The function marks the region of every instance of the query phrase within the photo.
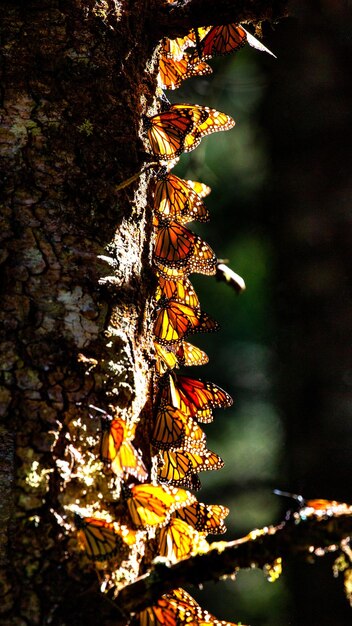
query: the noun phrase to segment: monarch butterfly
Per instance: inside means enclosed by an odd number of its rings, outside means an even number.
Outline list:
[[[237,626],[236,624],[218,620],[200,606],[185,590],[178,588],[168,594],[164,594],[153,606],[147,608],[139,614],[140,622],[141,626],[186,626],[186,624],[190,626]]]
[[[178,360],[178,365],[191,366],[200,366],[209,363],[209,358],[204,351],[197,347],[187,342],[183,341],[176,349],[176,356]]]
[[[161,160],[173,160],[183,152],[188,152],[194,150],[199,144],[202,138],[206,135],[216,131],[229,129],[233,127],[235,123],[231,117],[214,109],[200,105],[178,104],[172,104],[169,109],[151,117],[144,116],[145,124],[149,140],[153,153],[161,158]]]
[[[171,281],[167,280],[162,276],[158,276],[158,286],[155,293],[155,299],[158,300],[163,296],[169,299],[174,298],[188,305],[194,309],[199,308],[199,301],[195,291],[189,279],[185,276],[176,281]]]
[[[148,476],[148,473],[140,456],[131,442],[132,441],[124,441],[121,446],[120,450],[111,464],[112,471],[118,476],[125,475],[129,475],[133,476],[142,482],[146,480]]]
[[[184,268],[183,272],[187,273],[194,271],[214,274],[216,271],[216,258],[215,254],[209,245],[198,236],[184,227],[184,226],[173,221],[163,221],[159,223],[155,245],[154,254],[154,261],[162,274],[164,274],[160,267],[175,268]]]
[[[154,197],[154,209],[157,215],[161,218],[169,218],[183,224],[193,220],[204,222],[209,221],[209,215],[200,195],[189,182],[181,179],[170,173],[163,173],[158,176],[155,184]],[[197,190],[203,184],[194,182],[194,185]]]
[[[208,59],[214,56],[225,55],[235,52],[244,46],[247,40],[247,35],[245,30],[241,26],[234,24],[227,24],[229,25],[215,26],[210,29],[210,30],[200,42],[200,49],[202,58]]]
[[[105,416],[101,418],[102,436],[101,440],[100,453],[101,460],[106,464],[110,465],[116,456],[126,435],[126,423],[121,419],[113,419],[105,413]]]
[[[212,421],[212,408],[225,408],[233,405],[233,400],[229,394],[215,384],[210,382],[204,382],[200,380],[183,376],[179,376],[168,374],[165,379],[161,394],[164,401],[179,409],[186,414],[196,418],[201,422],[208,423]]]
[[[196,40],[196,34],[193,28],[186,36],[173,39],[165,38],[163,41],[163,54],[171,58],[180,59],[183,55],[186,48],[190,47],[194,47]],[[207,27],[197,27],[198,37],[204,37],[210,29],[211,25]],[[166,0],[172,4],[175,0]]]
[[[185,334],[192,332],[212,332],[218,329],[218,324],[204,312],[200,312],[187,305],[172,299],[161,298],[158,302],[158,311],[153,331],[158,341],[161,345],[166,345],[179,342]]]
[[[205,448],[205,434],[194,420],[189,416],[184,415],[181,411],[169,405],[164,405],[159,407],[156,418],[152,435],[152,444],[157,448],[162,449],[181,448],[185,450],[200,450]]]
[[[171,485],[176,486],[182,486],[188,488],[195,488],[192,475],[200,471],[216,470],[222,468],[224,464],[223,460],[215,453],[207,449],[203,449],[195,452],[191,452],[180,450],[173,451],[169,450],[159,452],[163,465],[159,468],[158,477],[161,482],[167,482]]]
[[[208,626],[240,626],[230,622],[217,620],[214,616],[200,606],[185,590],[179,588],[174,590],[171,594],[167,594],[162,597],[167,597],[172,604],[177,606],[179,611],[187,611],[187,619],[186,621],[188,625],[192,624],[192,626],[204,626],[208,623]]]
[[[205,352],[199,348],[187,342],[183,341],[178,345],[168,344],[165,346],[155,342],[154,343],[157,358],[156,361],[156,370],[158,375],[161,376],[169,369],[170,370],[180,365],[189,366],[199,366],[208,363],[209,359]]]
[[[193,617],[196,617],[196,610],[190,601],[188,606],[186,598],[181,602],[179,604],[177,592],[178,593],[184,590],[177,589],[170,593],[164,595],[152,606],[146,609],[139,614],[140,626],[186,626]],[[199,606],[194,600],[190,597],[194,604],[194,605]]]
[[[162,345],[178,342],[191,328],[199,323],[199,313],[191,307],[175,300],[169,300],[163,297],[158,301],[158,311],[153,330],[158,342]]]
[[[186,557],[197,551],[202,544],[203,551],[206,544],[204,537],[200,536],[198,532],[184,521],[176,518],[172,518],[167,525],[160,529],[159,533],[158,552],[160,556],[163,556],[171,560],[178,560]]]
[[[111,419],[101,418],[102,430],[102,436],[100,452],[102,461],[118,476],[131,475],[141,481],[145,481],[148,475],[143,462],[137,451],[129,439],[126,439],[127,433],[127,427],[125,422],[119,418]]]
[[[191,77],[209,75],[212,73],[212,68],[203,61],[191,59],[187,53],[184,53],[181,59],[170,58],[169,54],[161,54],[159,61],[159,71],[157,79],[158,85],[161,89],[169,89],[173,90],[179,87],[184,79],[185,80]],[[166,50],[169,48],[166,45]]]
[[[227,507],[220,505],[209,505],[198,502],[192,504],[178,510],[174,515],[178,518],[186,522],[198,531],[201,532],[216,534],[221,534],[226,532],[226,527],[224,524],[224,518],[229,514],[229,510]]]
[[[82,517],[75,512],[74,520],[78,533],[78,537],[87,554],[88,558],[94,561],[106,561],[111,559],[116,555],[123,545],[123,541],[115,532],[113,524],[101,519],[89,517]]]
[[[191,137],[187,138],[195,126],[196,122],[205,120],[207,116],[198,105],[174,104],[169,107],[169,109],[151,117],[143,116],[148,137],[153,153],[158,156],[163,160],[173,160],[183,152],[196,148],[196,138]]]
[[[161,485],[145,484],[132,486],[131,489],[123,485],[123,496],[127,501],[127,505],[133,524],[138,527],[153,526],[166,523],[174,511],[195,501],[195,497],[190,492],[183,490]]]

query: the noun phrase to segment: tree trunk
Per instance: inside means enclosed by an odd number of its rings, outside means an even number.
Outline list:
[[[146,2],[92,2],[50,0],[37,2],[2,2],[0,8],[2,77],[1,81],[2,109],[1,152],[3,177],[1,281],[2,295],[2,326],[1,443],[2,449],[1,575],[3,624],[72,623],[62,602],[72,609],[70,600],[85,589],[90,578],[81,571],[76,554],[66,547],[64,506],[73,501],[82,507],[99,501],[99,492],[107,504],[112,497],[98,476],[92,453],[99,450],[99,422],[89,417],[89,403],[107,409],[110,404],[119,415],[132,421],[148,408],[150,380],[149,294],[151,289],[150,256],[151,218],[147,204],[145,176],[125,190],[114,191],[117,184],[141,168],[145,156],[139,134],[140,116],[151,99],[154,64],[150,59],[154,43],[143,36]],[[75,460],[76,472],[70,472]]]

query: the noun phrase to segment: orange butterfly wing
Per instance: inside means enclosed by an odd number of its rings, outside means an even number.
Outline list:
[[[123,544],[122,540],[115,532],[113,524],[109,523],[104,520],[88,517],[84,518],[75,513],[74,519],[78,534],[78,539],[85,550],[89,559],[96,561],[106,561],[112,559],[117,553]]]
[[[183,589],[177,588],[171,592],[162,596],[155,604],[139,614],[140,622],[141,626],[207,626],[236,626],[236,624],[218,620],[205,610]]]
[[[244,46],[247,40],[247,36],[245,31],[242,27],[235,24],[227,24],[229,25],[217,26],[211,27],[211,29],[201,41],[200,44],[202,58],[207,59],[216,56],[226,55],[237,51]]]
[[[165,379],[161,394],[162,400],[179,409],[186,414],[197,418],[200,422],[208,423],[212,421],[212,409],[218,407],[226,408],[232,405],[233,401],[230,395],[222,389],[213,383],[186,377],[173,375],[170,375]]]
[[[184,150],[184,142],[187,135],[193,130],[194,124],[193,114],[191,109],[176,110],[171,107],[166,111],[162,112],[149,118],[145,116],[144,118],[148,137],[153,153],[158,156],[163,160],[172,160],[179,156]]]
[[[169,89],[173,90],[177,88],[181,85],[182,81],[194,76],[210,75],[212,72],[212,68],[203,61],[193,60],[185,52],[180,59],[171,58],[168,54],[160,56],[159,63],[158,86],[163,89]]]
[[[153,526],[165,523],[173,512],[182,506],[189,504],[195,500],[195,497],[189,492],[182,489],[173,489],[167,486],[147,484],[136,485],[126,490],[127,494],[127,505],[133,523],[138,527]]]
[[[198,534],[194,529],[185,522],[176,518],[172,518],[169,523],[160,530],[159,535],[158,551],[159,555],[174,560],[178,560],[187,557],[193,552],[194,552],[197,545]]]
[[[170,299],[162,298],[158,301],[157,308],[157,313],[153,331],[158,343],[165,345],[177,343],[188,333],[203,332],[213,332],[219,329],[216,321],[209,317],[206,313],[202,312],[176,300]]]
[[[172,350],[173,347],[171,343],[170,346],[159,345],[161,344],[154,342],[154,345],[156,353],[156,371],[159,376],[161,376],[178,365],[178,358]]]
[[[200,316],[198,311],[187,305],[173,300],[167,300],[163,297],[159,302],[157,315],[153,330],[158,342],[162,345],[179,342],[185,334],[198,325]]]
[[[156,182],[154,193],[154,211],[162,218],[167,218],[178,221],[179,223],[184,224],[190,221],[195,220],[205,222],[209,220],[209,216],[201,197],[189,183],[172,174],[168,173],[160,176]],[[195,183],[197,190],[202,183]]]
[[[202,449],[205,445],[205,434],[194,420],[189,416],[184,415],[182,412],[169,405],[162,405],[158,410],[154,426],[152,437],[152,443],[156,448],[163,449],[169,449],[182,447],[185,450]]]
[[[111,469],[116,476],[132,475],[141,482],[147,480],[148,474],[142,459],[133,445],[130,441],[124,441],[115,457],[111,463]]]
[[[154,252],[154,260],[160,272],[167,278],[164,274],[164,266],[171,269],[176,268],[185,268],[181,271],[187,273],[194,271],[205,273],[215,273],[217,260],[215,254],[208,244],[199,237],[182,225],[173,221],[159,222]]]
[[[207,185],[203,183],[195,181],[190,180],[186,180],[187,183],[200,198],[204,198],[205,197],[211,193],[211,188]]]
[[[162,55],[169,58],[179,60],[183,58],[184,52],[186,48],[193,45],[193,35],[190,31],[185,37],[179,37],[174,39],[164,38],[162,46]]]
[[[188,488],[195,488],[194,478],[193,475],[200,471],[216,470],[221,468],[224,464],[223,460],[215,453],[206,449],[195,452],[190,452],[182,450],[170,451],[172,450],[162,451],[159,453],[164,464],[159,468],[158,475],[160,481],[167,482],[171,485],[178,486],[182,486]]]
[[[204,351],[197,347],[187,342],[183,341],[176,349],[176,356],[178,360],[178,365],[191,366],[200,366],[209,363],[209,358]]]
[[[110,464],[116,456],[125,437],[126,431],[126,423],[121,419],[109,419],[105,417],[101,419],[102,431],[102,435],[100,451],[100,455],[103,462],[107,464]]]
[[[197,530],[197,531],[215,534],[221,534],[226,532],[226,527],[224,524],[224,518],[229,514],[229,510],[227,507],[219,505],[209,505],[198,502],[192,504],[178,510],[175,514],[175,516],[185,521]]]
[[[195,234],[176,222],[161,222],[158,229],[155,246],[154,255],[154,261],[159,272],[164,278],[169,279],[174,276],[178,278],[181,270],[181,276],[187,273],[196,272],[208,274],[212,274],[216,273],[216,266],[217,262],[215,254],[208,244]],[[172,272],[176,268],[176,275]]]
[[[199,301],[195,291],[187,276],[183,277],[176,281],[170,281],[161,276],[158,279],[159,284],[155,293],[155,299],[158,300],[163,296],[170,299],[174,298],[188,305],[194,309],[199,308]]]
[[[207,109],[208,114],[207,118],[196,126],[196,131],[191,131],[194,132],[199,133],[201,137],[210,134],[214,132],[225,131],[230,129],[234,127],[235,123],[232,117],[215,109],[211,109]]]
[[[186,265],[188,260],[194,251],[194,247],[198,238],[195,234],[190,231],[180,224],[174,221],[165,221],[160,223],[157,233],[154,254],[155,261],[165,264],[171,267],[181,267]]]

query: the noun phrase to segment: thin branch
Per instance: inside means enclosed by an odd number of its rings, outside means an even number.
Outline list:
[[[165,3],[159,10],[159,16],[154,14],[153,29],[157,28],[161,36],[173,37],[185,35],[190,29],[203,26],[245,22],[250,23],[256,23],[267,20],[273,23],[284,17],[288,16],[289,12],[288,7],[290,0],[236,0],[192,0],[183,0],[169,4]]]
[[[252,532],[240,539],[229,542],[213,542],[209,552],[185,559],[171,566],[161,563],[156,564],[150,572],[122,590],[115,602],[116,608],[124,614],[137,612],[152,604],[163,594],[173,589],[191,584],[196,586],[207,581],[220,579],[235,574],[239,569],[252,568],[262,568],[279,558],[286,560],[293,557],[310,561],[314,555],[321,556],[325,552],[337,550],[342,541],[352,535],[352,513],[348,513],[322,516],[316,514],[305,517],[298,513],[276,526],[270,526]]]

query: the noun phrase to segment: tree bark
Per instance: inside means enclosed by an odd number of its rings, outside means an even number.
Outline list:
[[[120,415],[133,421],[149,406],[151,337],[148,332],[151,288],[150,257],[151,220],[147,200],[145,176],[125,190],[116,193],[115,184],[142,167],[144,148],[139,136],[140,115],[152,98],[154,65],[152,58],[153,46],[144,35],[145,2],[124,2],[120,9],[115,2],[52,2],[2,3],[0,9],[2,44],[2,130],[1,145],[3,194],[1,234],[2,242],[2,362],[1,413],[4,419],[0,438],[6,452],[2,460],[2,520],[8,543],[2,545],[2,590],[1,611],[10,624],[55,622],[55,612],[73,590],[86,588],[87,578],[79,568],[77,556],[67,551],[67,536],[60,520],[68,518],[64,508],[70,501],[85,506],[98,501],[99,491],[108,505],[111,496],[92,464],[92,451],[99,452],[99,424],[88,416],[89,403],[108,409],[109,405]],[[80,456],[76,471],[69,473],[74,461],[72,454]],[[87,487],[87,472],[93,483]],[[58,623],[68,623],[62,615]]]

